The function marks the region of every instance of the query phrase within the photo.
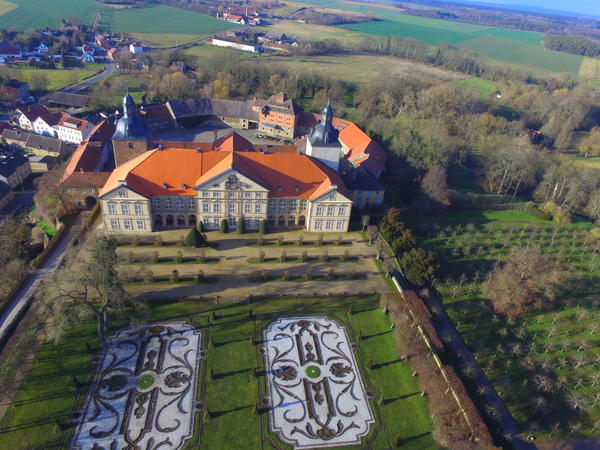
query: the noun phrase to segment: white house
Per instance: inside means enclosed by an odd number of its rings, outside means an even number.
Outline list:
[[[38,54],[43,54],[48,52],[49,50],[49,49],[44,43],[40,43],[35,49],[35,52]]]
[[[238,50],[254,53],[259,53],[263,51],[262,47],[260,46],[245,44],[213,38],[212,41],[212,45],[214,46],[232,48]]]
[[[64,115],[56,126],[57,136],[61,141],[75,144],[79,144],[86,139],[94,127],[90,122],[66,115]]]
[[[34,108],[24,107],[18,108],[16,111],[17,120],[19,128],[29,131],[33,131],[33,122],[41,115],[48,114],[48,110],[42,106],[32,107]]]
[[[135,43],[131,43],[129,47],[130,52],[135,55],[138,54],[143,53],[144,51],[144,46],[140,45],[142,44]]]
[[[46,114],[37,117],[33,122],[32,126],[34,133],[46,136],[57,137],[58,132],[55,128],[62,119],[63,113],[59,112],[54,113]]]

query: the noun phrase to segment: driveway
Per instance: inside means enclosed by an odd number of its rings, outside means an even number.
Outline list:
[[[79,229],[80,221],[78,217],[71,228],[65,235],[61,241],[38,270],[31,275],[29,279],[13,298],[10,303],[4,310],[0,316],[0,342],[2,342],[12,331],[22,315],[27,309],[35,292],[39,288],[41,283],[53,273],[59,265],[68,246],[73,238],[74,234],[73,230]]]
[[[70,93],[76,93],[85,89],[92,85],[98,83],[114,74],[115,68],[112,63],[107,62],[104,65],[105,70],[102,72],[80,83],[61,90],[61,92]]]

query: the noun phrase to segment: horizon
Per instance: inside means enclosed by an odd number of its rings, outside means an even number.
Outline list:
[[[502,7],[524,11],[546,13],[557,13],[568,14],[578,16],[586,16],[596,18],[600,18],[600,2],[596,0],[574,0],[568,4],[563,0],[449,0],[457,3],[468,4],[486,4],[490,6]]]

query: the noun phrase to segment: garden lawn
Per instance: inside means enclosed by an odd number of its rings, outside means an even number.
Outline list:
[[[65,69],[46,69],[24,68],[22,69],[16,69],[14,72],[15,76],[20,80],[29,82],[33,74],[38,73],[42,73],[47,76],[48,80],[46,90],[51,91],[58,90],[70,85],[78,83],[91,76],[95,73],[89,70]]]
[[[360,329],[365,339],[359,341],[359,366],[365,368],[360,362],[371,358],[373,366],[362,374],[377,394],[385,393],[387,402],[381,406],[371,405],[381,412],[385,426],[376,437],[373,448],[388,448],[390,440],[402,439],[408,448],[421,449],[434,448],[430,434],[431,424],[425,398],[420,397],[416,379],[411,377],[408,364],[397,360],[393,338],[388,320],[379,307],[378,296],[257,300],[249,304],[225,304],[216,306],[211,302],[173,302],[152,304],[150,310],[151,320],[187,321],[198,326],[203,335],[204,348],[210,336],[214,345],[208,345],[208,367],[212,370],[213,380],[206,379],[206,401],[210,414],[203,425],[202,434],[197,426],[193,439],[188,442],[186,448],[261,448],[261,419],[264,424],[262,431],[272,439],[277,438],[265,429],[268,417],[266,412],[261,417],[252,413],[259,399],[259,383],[265,383],[264,377],[253,377],[252,368],[263,363],[262,356],[257,359],[257,347],[249,342],[253,335],[255,321],[261,337],[263,325],[279,316],[325,315],[345,325],[350,322],[348,330],[350,337]],[[79,382],[84,380],[91,355],[86,352],[85,342],[95,346],[97,341],[94,324],[88,323],[74,328],[62,344],[45,343],[17,395],[15,405],[10,407],[5,418],[0,424],[3,433],[0,438],[3,448],[17,449],[34,448],[56,448],[63,436],[67,444],[75,431],[72,427],[62,431],[56,420],[62,425],[74,408],[76,393],[72,377],[76,376]],[[114,323],[111,335],[126,323]],[[346,314],[351,304],[356,314]],[[221,317],[212,318],[213,308]],[[79,392],[86,393],[89,386],[85,386]],[[249,317],[249,310],[253,310],[254,318]]]

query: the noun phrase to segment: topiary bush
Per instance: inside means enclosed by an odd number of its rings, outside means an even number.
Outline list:
[[[191,228],[184,241],[185,246],[190,247],[197,248],[201,245],[202,241],[202,237],[199,231],[194,227],[195,228]]]
[[[267,222],[264,218],[263,220],[261,220],[259,227],[259,233],[261,234],[265,234],[267,231]]]
[[[244,221],[243,219],[239,219],[237,222],[236,226],[236,230],[238,234],[242,234],[245,232]]]
[[[220,223],[220,232],[223,233],[227,233],[228,231],[228,224],[226,219],[222,219]]]

